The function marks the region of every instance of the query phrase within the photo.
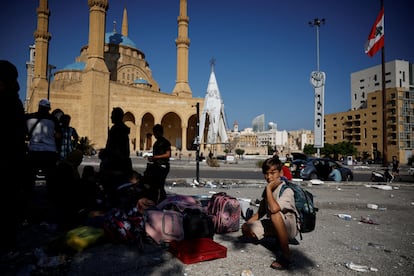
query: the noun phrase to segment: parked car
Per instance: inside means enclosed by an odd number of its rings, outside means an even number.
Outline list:
[[[153,152],[151,151],[145,151],[147,152],[143,152],[142,157],[146,158],[151,157],[153,156]]]
[[[326,158],[309,158],[303,166],[300,172],[300,178],[305,179],[312,179],[329,180],[328,177],[330,172],[333,165],[336,165],[338,170],[341,171],[342,181],[353,181],[353,174],[352,170],[344,166],[332,159]]]
[[[291,173],[293,178],[301,178],[300,173],[303,168],[304,168],[307,161],[302,159],[295,159],[290,163],[290,167]]]

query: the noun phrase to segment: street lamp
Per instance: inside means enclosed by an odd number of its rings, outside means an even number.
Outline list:
[[[50,100],[50,88],[51,74],[53,69],[56,69],[56,66],[49,64],[48,67],[48,86],[47,95],[47,99]]]
[[[200,125],[199,114],[199,107],[201,105],[197,102],[195,106],[196,108],[196,141],[195,139],[196,147],[196,180],[198,184],[199,182],[199,172],[200,146],[199,126]],[[191,106],[194,107],[194,106],[195,105]]]
[[[309,21],[308,23],[310,27],[316,27],[316,35],[317,59],[317,71],[320,71],[319,56],[319,28],[320,26],[325,24],[325,20],[324,18],[322,19],[316,18],[312,21]]]
[[[319,56],[319,27],[325,24],[325,19],[316,18],[312,21],[309,21],[309,27],[316,27],[316,32],[317,64],[317,70],[312,72],[310,80],[313,87],[314,87],[315,99],[315,112],[314,131],[315,139],[314,146],[317,150],[317,156],[320,157],[320,148],[324,148],[324,86],[326,78],[325,73],[320,71]]]

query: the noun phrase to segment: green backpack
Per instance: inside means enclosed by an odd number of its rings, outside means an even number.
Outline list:
[[[297,219],[299,223],[298,229],[300,234],[300,238],[302,239],[302,233],[307,233],[312,231],[315,229],[316,219],[316,213],[319,209],[314,206],[313,198],[313,194],[303,188],[299,185],[287,181],[281,188],[279,196],[281,196],[283,192],[286,188],[291,188],[294,192],[294,196],[296,208],[300,216]]]

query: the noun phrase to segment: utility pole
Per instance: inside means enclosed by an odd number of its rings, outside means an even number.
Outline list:
[[[199,105],[200,105],[197,101],[196,106],[196,145],[196,177],[197,183],[201,183],[199,181],[199,171],[200,147],[200,143],[199,138],[200,140],[199,133],[199,127],[200,123],[199,114]]]

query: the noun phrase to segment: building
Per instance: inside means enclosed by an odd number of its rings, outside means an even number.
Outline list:
[[[261,132],[265,130],[265,118],[264,114],[260,114],[262,115],[259,115],[252,120],[252,127],[254,132]]]
[[[407,163],[408,158],[413,155],[414,141],[414,88],[413,65],[401,60],[396,60],[385,64],[386,100],[386,129],[383,129],[382,118],[383,114],[382,95],[381,72],[381,65],[370,68],[351,74],[351,94],[352,98],[350,111],[325,115],[325,143],[333,144],[345,141],[351,142],[356,148],[358,152],[356,157],[376,159],[383,157],[383,135],[385,130],[387,161],[390,161],[392,156],[397,156],[401,163]]]
[[[176,82],[173,91],[161,91],[156,81],[153,77],[149,62],[145,59],[145,55],[128,36],[129,30],[126,7],[123,12],[122,29],[120,33],[115,29],[109,33],[105,31],[106,13],[109,7],[108,0],[85,1],[85,10],[89,5],[89,25],[84,26],[90,30],[88,44],[80,48],[80,55],[70,64],[63,68],[56,68],[53,81],[48,78],[52,68],[48,62],[48,54],[49,42],[52,36],[49,32],[49,19],[50,13],[47,0],[39,0],[37,28],[34,33],[35,43],[30,49],[30,60],[27,64],[28,76],[28,87],[26,100],[27,112],[36,112],[40,98],[50,98],[52,109],[60,109],[72,117],[71,122],[81,136],[88,137],[97,149],[104,148],[108,130],[111,125],[110,115],[113,107],[120,107],[125,111],[124,121],[130,128],[131,151],[138,151],[150,150],[155,140],[152,135],[152,127],[160,122],[164,127],[164,136],[171,142],[174,156],[182,153],[190,155],[193,148],[193,142],[197,135],[197,123],[196,104],[203,106],[204,98],[193,98],[188,78],[188,61],[190,41],[188,36],[189,20],[187,13],[187,0],[179,0],[178,36],[175,42],[177,51],[177,63]]]
[[[368,93],[376,91],[382,90],[381,77],[381,64],[373,67],[356,72],[351,74],[351,109],[354,110],[366,107],[366,102],[368,98]],[[395,60],[385,64],[386,76],[386,88],[394,88],[398,87],[408,91],[414,89],[413,81],[414,77],[413,65],[406,61],[400,60]]]
[[[288,134],[288,148],[289,148],[291,152],[302,152],[306,144],[314,145],[314,136],[312,131],[310,130],[296,130],[294,131],[289,131]]]

